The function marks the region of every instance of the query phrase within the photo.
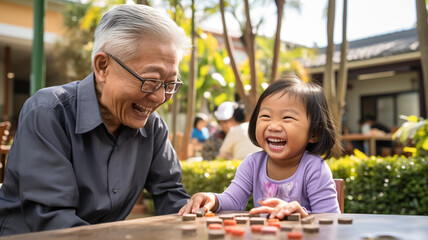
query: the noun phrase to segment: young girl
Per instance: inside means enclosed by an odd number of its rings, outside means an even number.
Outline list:
[[[335,186],[331,171],[320,155],[326,158],[336,154],[336,149],[340,151],[341,145],[322,89],[318,84],[302,82],[296,75],[287,75],[278,80],[268,87],[261,95],[251,117],[248,130],[251,142],[265,150],[248,155],[238,168],[234,179],[226,190],[222,194],[206,193],[198,193],[192,196],[189,202],[179,211],[179,215],[194,212],[202,206],[213,211],[231,210],[240,211],[245,209],[249,198],[253,193],[254,207],[249,213],[269,213],[271,218],[281,218],[296,211],[304,218],[310,213],[339,213],[340,209],[337,201]]]

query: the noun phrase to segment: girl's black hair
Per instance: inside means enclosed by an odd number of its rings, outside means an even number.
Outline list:
[[[282,94],[287,94],[299,97],[303,103],[306,109],[306,114],[310,121],[309,136],[317,137],[318,141],[314,143],[308,143],[306,150],[310,153],[328,158],[334,156],[338,156],[341,152],[342,148],[333,118],[328,106],[322,87],[316,83],[312,82],[305,82],[293,74],[288,74],[282,76],[267,88],[260,96],[252,114],[249,124],[248,132],[250,139],[255,146],[260,146],[256,139],[256,125],[262,101],[267,97],[277,93]]]

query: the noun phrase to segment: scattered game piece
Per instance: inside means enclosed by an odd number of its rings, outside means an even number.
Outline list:
[[[327,218],[321,218],[318,220],[319,224],[327,225],[325,224],[333,224],[333,219]]]
[[[228,219],[232,219],[233,220],[235,216],[236,215],[228,214],[226,215],[220,215],[219,218],[224,220]]]
[[[303,235],[301,232],[288,232],[287,235],[288,239],[301,239]]]
[[[338,223],[341,224],[352,224],[353,221],[352,218],[346,218],[340,217],[342,218],[338,218]]]
[[[208,211],[209,210],[205,207],[201,207],[203,208],[199,208],[195,213],[197,217],[201,217],[205,216],[205,215]]]
[[[390,235],[380,235],[375,238],[377,240],[395,240],[399,239],[395,237]]]
[[[260,232],[262,227],[265,225],[255,224],[253,225],[251,225],[251,232],[256,233]]]
[[[270,222],[279,222],[279,219],[275,218],[271,218],[266,221]]]
[[[281,223],[278,221],[268,221],[268,226],[273,226],[278,228],[278,230],[281,226]]]
[[[211,229],[222,229],[223,227],[221,224],[217,223],[212,223],[208,225],[208,228]]]
[[[210,230],[208,231],[209,239],[213,239],[224,238],[225,235],[225,231],[223,230]]]
[[[290,221],[300,221],[301,217],[300,213],[293,213],[289,215],[288,215],[286,219]]]
[[[205,217],[213,217],[216,215],[214,213],[210,211],[211,212],[207,212],[205,215]]]
[[[307,217],[301,219],[301,224],[309,224],[313,223],[315,219],[314,216],[311,215]]]
[[[241,227],[232,227],[231,234],[234,236],[244,236],[245,234],[245,228]]]
[[[283,231],[289,232],[293,231],[294,227],[295,229],[296,224],[281,224],[280,228],[282,232]]]
[[[235,219],[238,225],[239,224],[246,224],[249,219],[249,217],[236,217],[235,215]]]
[[[315,233],[319,232],[319,225],[313,224],[307,224],[309,225],[304,225],[303,227],[303,231],[309,233]]]
[[[224,225],[227,226],[235,226],[237,223],[237,221],[232,219],[224,219],[223,222]]]
[[[274,226],[263,226],[261,229],[261,233],[264,234],[276,234],[278,232],[278,228]]]
[[[226,233],[231,233],[234,226],[224,226],[224,229]]]
[[[183,214],[182,219],[184,221],[194,221],[196,218],[196,214]]]
[[[197,229],[195,225],[186,225],[181,227],[182,231],[182,234],[185,235],[189,236],[190,235],[196,235],[196,231]]]
[[[213,223],[215,223],[222,224],[223,222],[221,219],[217,218],[209,218],[206,220],[207,226],[208,226]]]
[[[251,218],[256,217],[260,217],[260,214],[249,214],[250,219]]]
[[[253,217],[251,218],[250,219],[250,225],[257,224],[259,224],[264,225],[265,219],[266,218],[258,217]]]

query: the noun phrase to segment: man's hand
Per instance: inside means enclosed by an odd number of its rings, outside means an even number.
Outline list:
[[[203,207],[207,209],[207,211],[216,211],[218,208],[218,201],[216,197],[213,193],[203,192],[199,193],[194,194],[186,205],[182,207],[178,213],[178,215],[181,215],[189,213],[195,213],[199,208]]]

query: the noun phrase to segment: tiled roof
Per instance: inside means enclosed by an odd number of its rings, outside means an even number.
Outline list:
[[[419,44],[417,30],[418,29],[414,28],[412,29],[380,35],[358,40],[352,41],[349,42],[349,47],[347,59],[351,62],[396,55],[401,54],[414,52],[419,50]],[[312,59],[309,60],[305,60],[303,64],[307,67],[316,67],[325,65],[325,54],[326,48],[319,48],[319,54]],[[335,50],[333,60],[335,63],[339,63],[340,59],[340,44],[335,45]]]

